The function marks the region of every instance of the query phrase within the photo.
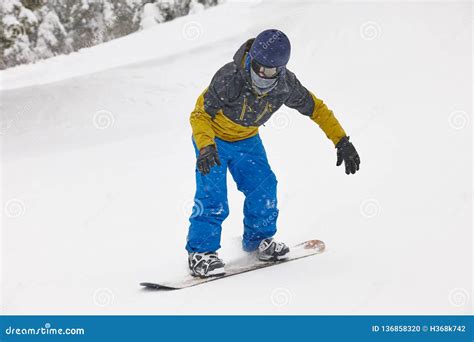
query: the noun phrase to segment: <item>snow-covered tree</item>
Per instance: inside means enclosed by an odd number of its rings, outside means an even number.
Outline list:
[[[222,0],[50,0],[0,0],[0,69],[24,63],[30,63],[43,58],[48,58],[56,55],[68,53],[127,35],[140,29],[145,29],[180,16],[198,12],[207,7],[217,4]]]
[[[140,29],[147,29],[165,21],[165,18],[160,8],[157,3],[148,3],[143,6],[140,23]]]
[[[60,54],[70,52],[72,48],[67,40],[67,34],[65,29],[59,19],[57,13],[53,10],[46,9],[46,13],[42,19],[41,23],[38,28],[35,50],[39,58],[48,58]]]
[[[2,58],[2,64],[7,67],[22,63],[29,63],[36,60],[36,56],[31,47],[32,40],[34,42],[35,36],[34,34],[38,24],[38,20],[35,14],[29,9],[24,6],[20,0],[2,0],[0,3],[0,31],[1,35],[0,40],[0,51]]]
[[[189,14],[193,14],[201,12],[203,9],[204,11],[205,6],[201,3],[196,0],[191,0],[189,4]]]
[[[77,50],[85,47],[89,47],[103,42],[108,40],[107,37],[106,21],[104,15],[104,2],[95,0],[79,0],[71,7],[71,20],[68,24],[69,34],[72,40],[73,49]]]
[[[139,29],[139,22],[135,21],[134,18],[137,12],[139,12],[143,6],[145,0],[117,0],[113,2],[113,20],[108,26],[111,37],[116,38],[124,36],[136,31]]]

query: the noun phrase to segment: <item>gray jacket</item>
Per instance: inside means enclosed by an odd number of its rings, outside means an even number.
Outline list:
[[[294,73],[287,69],[274,88],[268,93],[264,95],[259,95],[253,90],[250,75],[243,67],[243,61],[252,44],[255,39],[250,39],[240,47],[234,56],[233,61],[226,64],[217,71],[213,78],[207,91],[204,95],[204,106],[207,113],[213,118],[220,109],[226,117],[238,124],[244,126],[259,126],[265,123],[272,115],[276,111],[284,104],[289,107],[297,110],[304,115],[311,116],[313,112],[315,104],[313,98],[307,89],[299,82]]]

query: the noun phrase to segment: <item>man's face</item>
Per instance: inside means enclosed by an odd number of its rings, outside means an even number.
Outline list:
[[[266,93],[267,92],[274,88],[282,71],[282,68],[274,67],[267,67],[260,64],[254,60],[252,60],[250,69],[251,77],[253,85],[260,94]]]
[[[251,64],[252,68],[259,77],[264,78],[274,78],[278,77],[278,68],[274,67],[266,67],[253,60]]]

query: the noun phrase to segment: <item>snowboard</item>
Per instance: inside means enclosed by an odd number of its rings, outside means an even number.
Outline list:
[[[156,282],[143,282],[139,284],[145,288],[159,290],[176,290],[190,287],[221,279],[251,271],[290,262],[296,260],[324,252],[325,248],[324,242],[320,240],[309,240],[290,247],[289,257],[287,259],[276,261],[261,261],[257,259],[255,253],[250,253],[247,257],[226,263],[225,267],[226,273],[224,274],[205,278],[195,277],[188,275],[172,280]]]

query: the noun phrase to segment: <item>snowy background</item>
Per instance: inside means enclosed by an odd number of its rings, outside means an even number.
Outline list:
[[[31,63],[58,55],[66,54],[112,40],[142,29],[146,29],[188,14],[193,14],[220,3],[222,0],[1,0],[0,5],[0,70],[20,64]]]
[[[7,314],[472,314],[472,49],[472,6],[470,2],[417,2],[365,3],[262,0],[258,1],[232,1],[80,51],[0,71],[2,179],[1,278],[1,311]],[[324,239],[329,250],[321,255],[187,289],[171,292],[152,292],[141,289],[138,282],[163,280],[186,272],[185,240],[194,191],[194,155],[188,118],[198,95],[207,86],[216,69],[228,61],[243,42],[268,27],[281,29],[289,35],[293,48],[289,67],[309,89],[327,102],[350,135],[362,158],[361,172],[349,177],[337,166],[334,147],[315,124],[293,110],[282,108],[261,131],[271,165],[279,180],[280,217],[278,238],[292,244],[312,238]],[[227,261],[240,256],[243,197],[229,179],[230,216],[224,223],[221,256]]]

